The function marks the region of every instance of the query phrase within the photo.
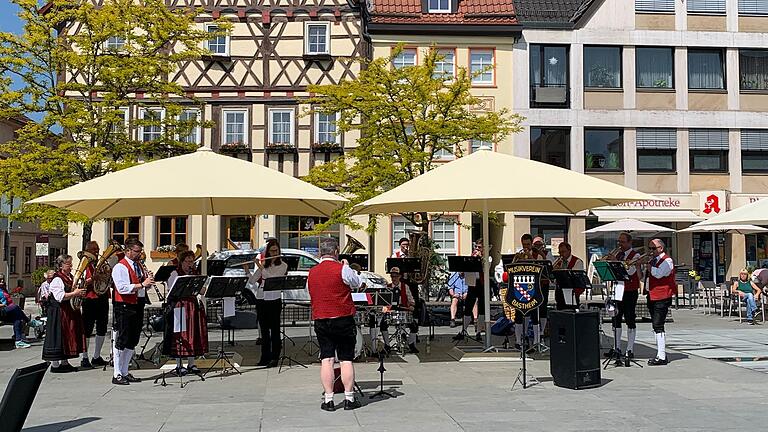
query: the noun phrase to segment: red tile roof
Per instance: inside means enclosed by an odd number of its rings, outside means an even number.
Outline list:
[[[373,4],[373,9],[371,13],[371,22],[376,23],[399,24],[468,24],[511,25],[518,24],[512,0],[458,0],[458,10],[454,13],[422,13],[422,0],[370,0]]]

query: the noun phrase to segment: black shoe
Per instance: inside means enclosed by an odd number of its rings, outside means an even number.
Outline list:
[[[456,322],[452,320],[450,323],[450,328],[455,328],[457,326]]]
[[[515,343],[514,345],[514,349],[520,351],[522,350],[522,348],[520,344]]]
[[[91,364],[95,367],[102,367],[108,364],[107,363],[102,357],[96,357],[98,358],[94,358],[91,360]]]
[[[481,333],[482,332],[476,332],[475,337],[475,339],[480,340],[482,336]]]
[[[268,363],[267,367],[269,368],[273,368],[278,366],[278,360],[272,360]]]
[[[62,366],[56,367],[51,366],[50,368],[50,372],[53,373],[63,373],[66,372],[62,370],[61,367]]]
[[[325,411],[333,412],[336,409],[333,401],[332,400],[330,401],[321,403],[321,409]]]
[[[66,363],[67,364],[61,364],[58,369],[59,369],[59,373],[66,373],[77,372],[78,368],[75,367],[70,364]]]
[[[129,382],[133,383],[137,383],[143,381],[139,378],[134,377],[131,373],[129,373],[123,378],[125,379]]]
[[[130,383],[126,378],[121,375],[116,376],[118,377],[113,377],[112,380],[112,384],[117,385],[129,385]]]
[[[257,366],[265,367],[269,365],[269,360],[263,359],[257,363]]]
[[[356,399],[355,398],[352,402],[346,399],[344,401],[344,410],[353,410],[361,407],[362,405],[360,401]]]
[[[187,368],[189,374],[199,375],[202,373],[200,369],[196,366],[194,366]]]
[[[617,351],[615,348],[611,348],[610,350],[605,353],[604,352],[604,357],[607,358],[612,358],[616,356]]]
[[[94,367],[91,363],[87,358],[81,360],[81,368],[86,369],[93,369]]]
[[[655,358],[649,360],[648,363],[649,366],[655,366],[666,365],[668,364],[668,360],[667,359],[663,359]]]
[[[409,353],[416,354],[420,353],[419,352],[419,351],[414,343],[408,345],[409,351]],[[346,404],[345,405],[346,407]]]
[[[630,367],[631,360],[635,357],[634,356],[632,351],[628,351],[625,353],[624,360],[624,366],[626,367]]]
[[[390,345],[384,345],[383,349],[388,356],[391,352],[391,348],[392,349]]]

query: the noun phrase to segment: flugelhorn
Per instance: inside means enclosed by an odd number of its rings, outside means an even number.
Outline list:
[[[85,289],[85,271],[90,264],[97,261],[97,257],[91,253],[85,250],[77,253],[77,256],[80,260],[78,267],[73,278],[73,290],[80,288]],[[70,304],[75,309],[79,309],[82,305],[82,298],[76,297],[71,299]]]

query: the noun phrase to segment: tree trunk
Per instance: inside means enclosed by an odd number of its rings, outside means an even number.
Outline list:
[[[91,242],[93,221],[91,220],[87,220],[89,221],[84,222],[83,226],[82,241],[82,249],[80,250],[85,250],[86,246],[90,240]]]

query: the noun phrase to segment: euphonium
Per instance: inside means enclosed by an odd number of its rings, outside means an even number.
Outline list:
[[[112,239],[98,260],[95,266],[93,290],[99,295],[103,295],[108,291],[112,284],[111,273],[111,267],[107,261],[109,259],[116,253],[122,250],[122,245],[114,239]]]
[[[425,247],[421,244],[426,232],[418,230],[409,231],[409,237],[410,247],[407,255],[410,257],[420,258],[420,271],[409,276],[413,281],[419,284],[423,283],[428,277],[432,251],[429,247]]]
[[[76,255],[80,260],[78,267],[73,278],[73,290],[80,288],[85,289],[85,271],[90,264],[97,261],[97,257],[88,251],[81,251]],[[70,300],[71,306],[75,309],[79,309],[82,304],[82,298],[76,297]]]
[[[353,254],[358,250],[365,250],[365,246],[356,239],[350,235],[346,233],[347,240],[346,244],[344,248],[340,253],[340,255],[349,255]]]

